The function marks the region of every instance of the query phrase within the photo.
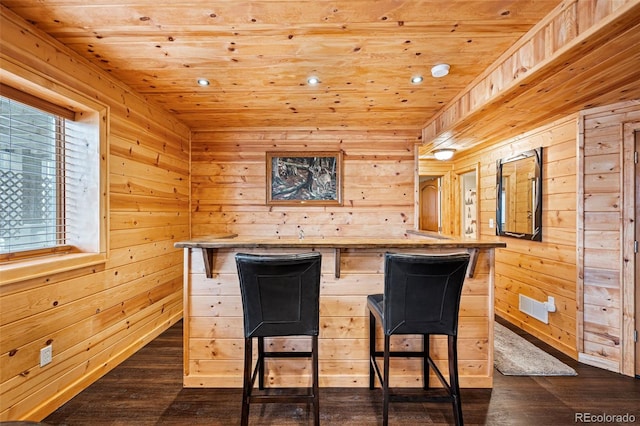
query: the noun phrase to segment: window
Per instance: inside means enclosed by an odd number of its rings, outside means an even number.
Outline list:
[[[25,79],[16,77],[16,87],[10,85],[12,74],[6,73],[7,78],[0,87],[0,284],[92,264],[106,259],[106,193],[106,142],[107,108],[94,101],[53,83],[42,85],[24,84]],[[52,86],[61,90],[53,92]]]
[[[64,205],[66,181],[65,176],[65,159],[67,152],[73,149],[73,137],[66,133],[66,118],[34,108],[0,95],[0,255],[28,250],[53,248],[65,244],[65,214]]]

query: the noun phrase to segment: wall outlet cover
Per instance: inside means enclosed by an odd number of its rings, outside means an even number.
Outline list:
[[[52,345],[48,345],[40,350],[40,367],[42,367],[52,362]]]

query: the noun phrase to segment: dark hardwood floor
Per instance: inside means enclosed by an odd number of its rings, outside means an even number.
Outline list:
[[[55,425],[239,425],[241,389],[182,389],[182,322],[179,322],[112,371],[46,418],[43,422]],[[580,364],[521,331],[514,330],[576,369],[579,375],[575,377],[524,377],[504,376],[496,371],[493,389],[462,389],[462,401],[465,424],[472,425],[567,425],[580,424],[575,416],[619,415],[635,416],[635,423],[640,423],[640,380],[627,377]],[[381,394],[379,388],[372,392],[366,388],[321,388],[321,423],[326,425],[361,426],[381,424]],[[450,424],[454,421],[450,404],[392,403],[390,407],[390,425]],[[270,405],[252,405],[250,425],[302,425],[313,424],[306,405]],[[625,424],[610,420],[607,424]]]

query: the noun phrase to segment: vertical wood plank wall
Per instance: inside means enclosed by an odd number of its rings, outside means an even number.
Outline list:
[[[508,245],[505,249],[496,249],[495,302],[496,313],[568,355],[577,358],[576,338],[576,183],[577,117],[571,117],[491,146],[482,146],[455,158],[449,164],[453,171],[469,169],[479,165],[480,238],[499,238]],[[534,242],[495,236],[495,228],[489,228],[489,219],[496,220],[496,161],[536,147],[543,147],[543,242]],[[557,312],[549,314],[549,324],[545,324],[519,311],[518,294],[523,294],[540,301],[546,301],[548,296],[555,297]],[[420,173],[429,174],[431,167],[442,169],[434,160],[420,160]],[[456,179],[448,179],[444,199],[453,199],[453,191],[461,190],[452,186]]]
[[[624,275],[624,269],[633,268],[633,248],[625,251],[624,247],[634,241],[633,224],[635,217],[633,210],[625,222],[624,206],[628,204],[634,207],[634,172],[625,176],[625,166],[633,169],[633,156],[626,159],[624,135],[625,123],[631,123],[635,129],[640,129],[640,102],[634,101],[606,107],[583,111],[580,122],[582,140],[579,159],[581,173],[578,177],[583,185],[580,198],[579,235],[580,247],[579,262],[580,290],[583,295],[578,315],[582,316],[582,332],[583,343],[580,349],[580,359],[584,362],[614,371],[633,375],[634,350],[632,333],[633,327],[633,275]],[[632,322],[626,331],[622,325],[626,322]],[[625,368],[623,361],[630,365]]]
[[[182,317],[182,281],[183,261],[182,250],[173,248],[174,242],[189,238],[189,130],[170,115],[153,106],[105,73],[97,69],[2,9],[1,31],[2,43],[1,56],[41,72],[56,83],[80,92],[110,106],[109,149],[109,245],[108,262],[103,265],[0,286],[0,421],[15,419],[40,420]],[[39,350],[50,342],[53,347],[53,362],[45,367],[39,367]]]

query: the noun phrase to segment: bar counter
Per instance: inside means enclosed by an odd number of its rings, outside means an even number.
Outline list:
[[[243,349],[242,305],[234,256],[237,252],[254,253],[299,253],[313,250],[322,253],[319,350],[320,366],[320,386],[325,387],[367,387],[369,366],[368,353],[368,313],[365,300],[368,294],[382,293],[384,277],[384,252],[427,253],[445,253],[470,251],[471,259],[461,301],[458,344],[460,387],[491,388],[493,380],[493,316],[494,248],[506,246],[502,242],[432,238],[408,232],[406,237],[374,238],[266,238],[228,234],[213,235],[176,243],[175,247],[184,249],[184,387],[242,387]],[[309,386],[309,361],[292,359],[288,360],[267,360],[267,384],[274,386]],[[391,386],[419,387],[421,366],[419,359],[396,358],[391,361]],[[266,339],[270,347],[301,351],[309,350],[309,339],[289,337]],[[432,357],[445,373],[447,354],[445,337],[433,336],[431,343]],[[421,350],[421,339],[413,336],[393,336],[391,344],[404,350]]]

